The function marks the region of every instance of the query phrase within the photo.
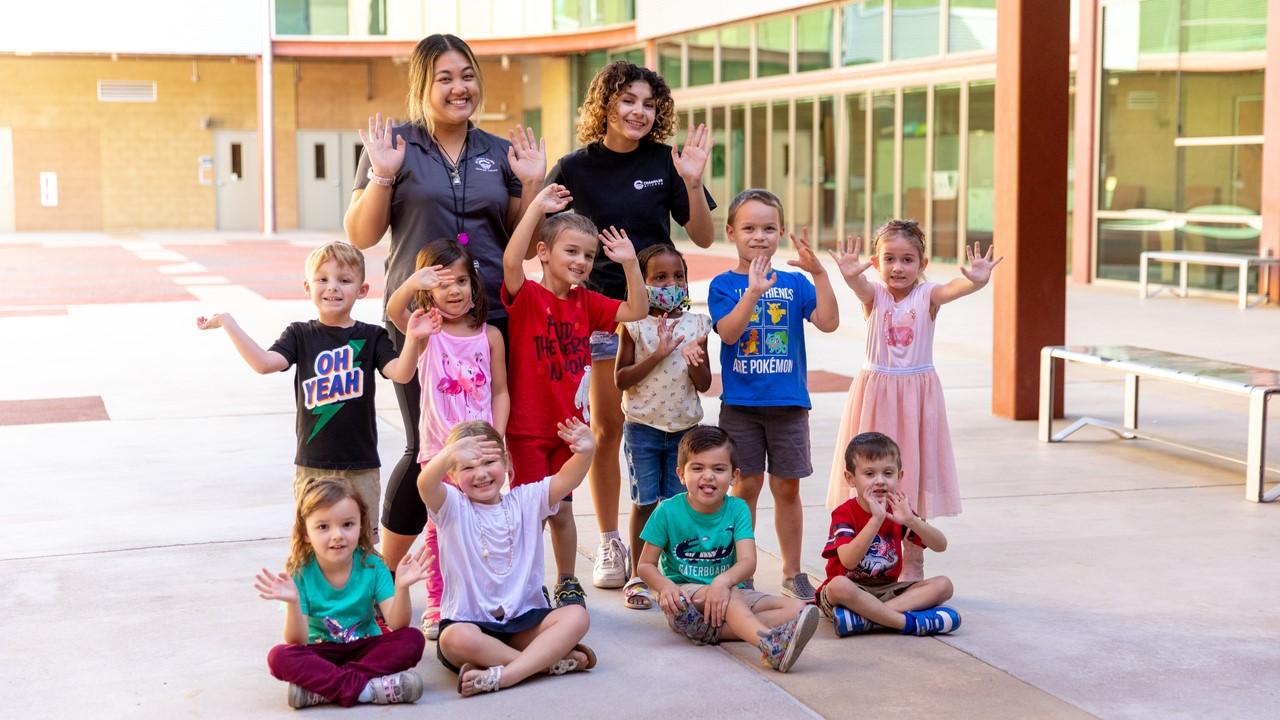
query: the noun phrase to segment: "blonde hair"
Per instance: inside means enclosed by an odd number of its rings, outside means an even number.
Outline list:
[[[741,206],[750,201],[755,201],[774,208],[778,214],[780,227],[785,227],[785,215],[781,200],[773,193],[767,189],[749,188],[739,193],[732,201],[727,212],[727,224],[732,225],[737,211]]]
[[[607,130],[609,113],[618,98],[628,86],[637,81],[646,82],[650,87],[655,107],[655,121],[645,138],[661,143],[673,136],[675,129],[675,111],[670,89],[662,76],[652,70],[638,66],[624,60],[617,60],[600,69],[592,79],[583,102],[578,111],[579,115],[576,132],[579,143],[588,144],[604,138]]]
[[[509,460],[502,436],[490,423],[482,420],[473,420],[459,423],[453,427],[446,439],[445,443],[446,447],[466,437],[477,437],[498,443],[504,464]],[[449,468],[452,474],[453,468]]]
[[[295,520],[291,536],[290,551],[285,565],[286,573],[293,575],[314,558],[314,550],[307,537],[306,518],[317,511],[331,507],[348,498],[354,500],[359,510],[361,526],[358,547],[364,551],[366,564],[370,557],[379,556],[373,548],[371,518],[366,503],[348,480],[338,477],[326,476],[322,477],[308,477],[305,481],[302,492],[296,504]]]
[[[434,65],[439,57],[453,50],[461,53],[474,70],[479,91],[476,106],[477,113],[484,104],[485,86],[479,62],[469,46],[462,40],[453,34],[433,34],[420,41],[415,48],[411,56],[409,66],[409,87],[407,99],[407,108],[410,121],[426,129],[428,135],[434,132],[433,123],[429,114],[425,110],[429,94],[434,82]]]
[[[883,241],[896,236],[909,242],[915,246],[921,258],[925,258],[925,235],[916,220],[902,219],[892,219],[881,226],[874,232],[872,250],[873,254],[879,254]]]
[[[310,280],[318,268],[326,262],[333,261],[358,272],[362,282],[366,275],[364,254],[354,246],[344,241],[332,241],[313,250],[308,257],[305,264],[305,279]]]

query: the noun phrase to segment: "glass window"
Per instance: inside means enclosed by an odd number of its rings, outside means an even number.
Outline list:
[[[865,0],[864,2],[854,3],[842,6],[841,64],[845,66],[884,61],[884,27],[885,17],[883,0]]]
[[[794,189],[793,208],[788,208],[789,224],[793,232],[798,233],[802,227],[809,227],[811,235],[816,231],[813,221],[813,207],[817,185],[814,175],[813,155],[815,146],[815,103],[810,99],[796,100],[795,117],[794,169],[790,175],[794,180]]]
[[[901,217],[915,220],[924,225],[926,217],[927,149],[928,120],[927,113],[928,102],[926,88],[903,90],[902,131]]]
[[[1176,154],[1173,150],[1176,133],[1176,85],[1174,72],[1117,72],[1104,70],[1101,97],[1101,115],[1099,169],[1099,210],[1125,210],[1139,208],[1173,210],[1175,205]]]
[[[747,148],[746,137],[746,111],[744,106],[739,105],[730,107],[729,117],[729,190],[724,199],[716,199],[726,209],[730,201],[745,189],[745,184],[747,159],[746,152]]]
[[[720,82],[727,82],[748,79],[750,75],[751,64],[750,60],[751,26],[743,24],[721,28],[719,32],[720,50]]]
[[[682,46],[679,39],[656,42],[656,51],[658,59],[658,71],[671,89],[679,89],[682,85],[681,73],[682,55]]]
[[[899,60],[937,55],[939,51],[938,44],[938,25],[939,15],[938,0],[895,0],[892,4],[892,59]]]
[[[716,41],[716,31],[707,31],[693,34],[687,36],[688,70],[688,86],[708,85],[714,82],[714,49]]]
[[[1260,214],[1261,164],[1262,144],[1194,146],[1177,148],[1180,195],[1178,209],[1183,212],[1209,214]]]
[[[966,241],[969,245],[978,242],[983,253],[992,241],[994,222],[994,133],[995,93],[994,82],[972,83],[969,88],[967,161],[965,193],[966,201]]]
[[[959,229],[958,225],[960,150],[960,87],[956,85],[935,86],[934,95],[932,196],[932,226],[929,231],[932,259],[946,262],[956,262],[959,255]]]
[[[1229,72],[1194,72],[1182,71],[1179,76],[1178,98],[1180,135],[1184,137],[1217,137],[1262,134],[1261,115],[1264,73],[1260,69],[1255,71]]]
[[[769,133],[770,140],[769,159],[770,167],[767,184],[760,186],[769,189],[782,200],[788,218],[795,218],[794,201],[788,197],[788,178],[792,173],[793,151],[789,141],[790,114],[790,101],[773,102],[771,109],[772,124]],[[790,219],[787,227],[794,227]]]
[[[607,63],[607,53],[602,50],[574,55],[571,61],[571,74],[573,85],[573,95],[571,107],[576,109],[581,106],[586,96],[589,85],[596,72]]]
[[[831,59],[833,8],[828,7],[823,9],[798,15],[796,19],[797,29],[797,71],[802,72],[831,68]]]
[[[872,144],[871,201],[872,225],[873,229],[881,225],[894,217],[895,180],[894,175],[896,93],[892,91],[883,91],[874,93],[872,107],[871,140]]]
[[[309,29],[311,35],[345,35],[349,34],[347,0],[309,0]]]
[[[951,0],[949,8],[948,35],[948,52],[955,53],[973,51],[994,51],[996,47],[996,0]]]
[[[863,94],[852,94],[845,97],[846,135],[848,139],[848,159],[843,233],[858,236],[865,234],[868,194],[866,165],[867,157],[866,147],[867,131],[867,96]]]
[[[818,191],[817,248],[834,248],[834,242],[838,232],[836,225],[837,164],[836,158],[835,107],[833,98],[828,96],[819,99],[817,120],[818,126],[817,168],[815,172],[816,184]]]
[[[708,189],[719,205],[711,211],[714,224],[723,225],[729,200],[727,187],[726,142],[728,135],[726,131],[726,109],[722,106],[712,108],[711,115],[712,149],[709,161],[710,168]]]
[[[756,23],[757,41],[757,77],[763,77],[790,73],[791,20],[790,16],[785,16]]]
[[[1183,31],[1181,49],[1185,52],[1232,52],[1265,50],[1266,30],[1267,0],[1187,0],[1183,3],[1181,23]]]
[[[314,169],[314,180],[322,180],[326,179],[326,170],[325,153],[326,145],[322,143],[315,143],[313,147]]]
[[[768,188],[767,157],[769,140],[768,131],[768,105],[756,104],[751,106],[750,115],[750,166],[749,170],[750,188]]]
[[[553,0],[553,26],[555,30],[568,30],[629,22],[635,19],[634,0]]]
[[[610,53],[609,60],[611,62],[615,60],[624,60],[640,67],[645,67],[645,52],[643,47],[639,47],[622,50],[617,50]]]
[[[275,35],[308,35],[308,25],[307,0],[276,0],[275,7]]]

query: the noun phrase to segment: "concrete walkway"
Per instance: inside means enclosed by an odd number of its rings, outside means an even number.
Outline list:
[[[0,442],[6,459],[0,482],[9,503],[0,566],[0,612],[12,622],[0,649],[8,669],[3,682],[12,717],[289,717],[284,686],[266,673],[265,654],[280,634],[281,612],[251,590],[256,568],[282,566],[291,515],[292,375],[258,377],[244,366],[223,334],[195,331],[195,315],[228,309],[264,345],[289,321],[313,316],[306,299],[278,299],[235,269],[269,253],[298,276],[306,247],[328,238],[305,236],[228,245],[227,236],[149,233],[141,236],[0,236],[0,320],[8,351],[0,359]],[[417,709],[359,707],[342,717],[409,716],[441,712],[523,718],[689,716],[846,717],[904,711],[936,717],[1274,717],[1275,700],[1268,679],[1280,660],[1280,622],[1272,608],[1280,583],[1271,551],[1280,541],[1280,508],[1243,501],[1243,468],[1087,430],[1059,446],[1036,443],[1034,423],[1011,423],[990,416],[990,291],[943,309],[934,352],[947,397],[965,504],[965,514],[936,522],[950,538],[949,552],[927,557],[926,572],[951,576],[964,625],[953,637],[923,639],[878,635],[839,640],[825,623],[790,675],[767,672],[746,644],[696,648],[669,633],[659,612],[626,611],[619,592],[588,589],[598,669],[465,701],[452,692],[454,680],[429,653],[418,668],[429,688]],[[1123,342],[1261,365],[1280,365],[1280,313],[1269,306],[1240,313],[1229,300],[1156,298],[1141,305],[1130,288],[1091,287],[1069,291],[1069,342]],[[1154,383],[1144,389],[1144,423],[1244,456],[1245,407],[1227,398]],[[804,481],[806,568],[817,575],[829,513],[822,505],[844,393],[817,393],[813,413],[815,477]],[[835,335],[808,334],[811,369],[852,376],[860,363],[865,326],[849,292],[839,290],[845,324]],[[1120,382],[1070,369],[1067,413],[1119,417]],[[73,397],[100,397],[107,420],[27,424],[8,401],[40,401],[25,408]],[[389,383],[379,380],[381,453],[389,466],[402,450],[403,432]],[[777,545],[767,496],[760,515],[761,589],[778,588]],[[124,248],[142,264],[99,277],[65,265],[77,256],[73,242],[115,262]],[[585,489],[579,501],[580,575],[589,578],[596,529]],[[147,284],[112,285],[135,269],[160,290],[131,295],[137,302],[97,302]],[[359,318],[378,322],[380,301],[360,303]],[[47,293],[14,292],[16,279],[49,287]],[[944,281],[955,271],[932,266],[930,276]],[[307,715],[334,716],[338,710],[317,707]],[[709,420],[719,404],[706,400]]]

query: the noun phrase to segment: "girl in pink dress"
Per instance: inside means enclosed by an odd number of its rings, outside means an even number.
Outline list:
[[[499,330],[486,324],[486,300],[475,265],[465,248],[452,240],[438,240],[427,244],[418,254],[415,271],[388,300],[387,317],[398,326],[410,316],[410,305],[426,309],[435,329],[427,339],[417,362],[418,381],[422,387],[418,462],[424,467],[443,447],[453,427],[466,421],[483,420],[503,433],[511,410],[506,381],[505,343]],[[389,515],[397,516],[398,527],[425,527],[427,607],[421,622],[428,639],[436,639],[444,587],[435,526],[427,517],[415,482],[411,487],[400,488],[393,494],[390,484],[385,504]],[[384,535],[383,554],[389,556],[387,540],[401,542],[407,536],[391,533]],[[410,545],[416,536],[408,535]]]
[[[852,490],[843,478],[844,452],[851,437],[873,430],[891,436],[900,446],[903,472],[901,487],[918,514],[926,519],[960,514],[960,498],[942,388],[934,368],[932,354],[935,319],[940,306],[984,288],[1000,258],[992,261],[992,247],[983,255],[977,243],[965,250],[969,265],[960,269],[963,276],[944,284],[925,282],[922,273],[927,263],[924,235],[916,221],[891,220],[875,232],[871,257],[860,260],[861,240],[840,242],[832,254],[845,280],[860,301],[869,324],[864,365],[849,392],[839,430],[826,503],[833,508],[851,498]],[[922,572],[922,554],[904,551],[903,580],[919,579]],[[872,266],[879,270],[882,282],[870,282],[863,273]]]

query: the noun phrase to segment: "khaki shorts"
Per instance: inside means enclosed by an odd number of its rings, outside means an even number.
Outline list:
[[[379,468],[344,470],[325,469],[302,466],[296,466],[293,486],[295,501],[300,499],[306,483],[310,478],[335,477],[344,479],[351,482],[367,506],[375,542],[378,538],[379,518],[379,506],[381,495]]]
[[[899,596],[915,585],[919,581],[908,581],[869,583],[850,579],[856,587],[870,594],[882,603]],[[820,609],[827,617],[831,617],[832,608],[835,604],[827,598],[827,586],[824,586],[818,598],[818,605]]]
[[[677,584],[678,589],[687,597],[693,601],[695,606],[700,612],[704,611],[706,595],[705,591],[695,597],[696,594],[707,589],[710,585],[693,583]],[[751,589],[736,588],[749,609],[754,611],[756,605],[762,600],[768,597],[768,594]]]

